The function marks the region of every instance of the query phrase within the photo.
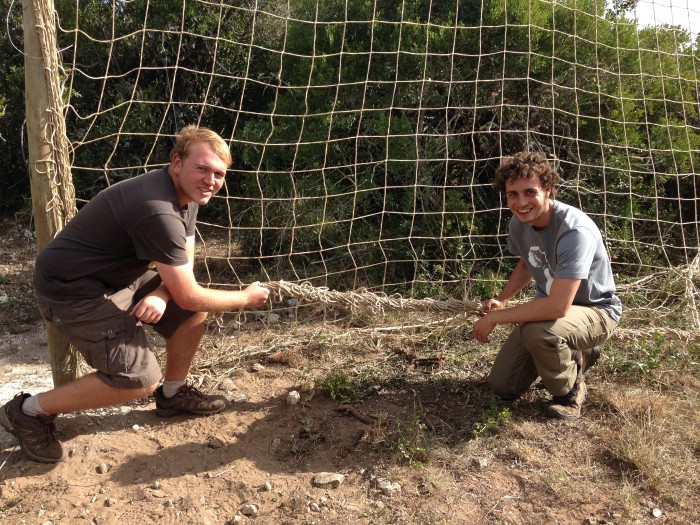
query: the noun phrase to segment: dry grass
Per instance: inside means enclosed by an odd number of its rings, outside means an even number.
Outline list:
[[[649,387],[623,387],[606,383],[601,389],[601,402],[616,414],[618,424],[611,428],[604,444],[611,457],[620,462],[621,472],[638,486],[653,490],[666,500],[683,507],[690,497],[696,495],[700,486],[697,475],[700,470],[700,413],[698,409],[698,391],[663,391]]]
[[[595,518],[600,523],[648,523],[650,507],[662,506],[671,523],[693,522],[695,509],[700,503],[700,404],[700,347],[693,338],[680,339],[672,326],[666,331],[635,331],[626,326],[605,346],[603,358],[591,372],[589,399],[581,419],[573,423],[550,421],[541,416],[548,395],[535,388],[514,404],[503,404],[489,392],[484,379],[508,328],[497,329],[492,345],[478,345],[469,338],[470,320],[442,319],[424,314],[376,318],[369,316],[354,317],[310,307],[302,312],[270,324],[269,315],[262,312],[254,329],[249,317],[243,329],[233,329],[230,318],[212,324],[208,339],[211,350],[198,358],[194,378],[211,387],[254,361],[288,368],[307,401],[329,396],[331,382],[346,381],[352,390],[352,403],[363,411],[379,406],[363,440],[384,475],[414,489],[385,507],[371,507],[371,523],[578,523]],[[288,513],[295,514],[295,497],[284,503]],[[556,514],[557,507],[570,513]]]

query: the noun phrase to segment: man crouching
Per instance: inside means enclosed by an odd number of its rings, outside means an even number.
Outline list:
[[[538,376],[553,398],[545,414],[558,419],[577,419],[587,394],[584,374],[600,356],[599,346],[608,339],[621,318],[622,306],[616,294],[610,260],[598,228],[584,212],[554,199],[559,176],[543,154],[522,152],[502,160],[497,170],[493,184],[506,198],[508,207],[513,215],[509,223],[508,250],[519,259],[508,281],[498,296],[484,302],[485,315],[474,324],[472,334],[479,342],[488,342],[491,331],[499,324],[515,324],[512,332],[496,356],[488,381],[493,391],[502,398],[513,399],[520,396]],[[507,308],[506,303],[534,279],[537,292],[533,300]]]
[[[186,382],[186,377],[204,331],[207,312],[262,306],[270,292],[255,282],[239,292],[203,288],[196,282],[193,271],[195,228],[198,206],[206,204],[222,187],[231,158],[229,147],[220,136],[208,129],[188,126],[178,134],[167,166],[112,185],[93,198],[37,256],[34,277],[34,289],[39,310],[80,352],[95,371],[70,383],[36,395],[19,393],[0,410],[0,424],[17,436],[25,453],[35,461],[53,463],[65,459],[65,451],[56,436],[54,421],[58,414],[119,404],[155,393],[157,416],[169,416],[180,414],[209,415],[225,410],[227,403],[223,396],[204,394]],[[160,386],[161,371],[142,324],[149,324],[166,339],[166,363],[163,382]]]

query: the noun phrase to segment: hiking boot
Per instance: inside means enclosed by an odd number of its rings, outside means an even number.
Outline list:
[[[587,387],[583,379],[575,381],[576,382],[568,394],[561,396],[554,396],[551,403],[547,408],[545,412],[546,416],[558,419],[571,420],[579,419],[581,412],[581,408],[587,396]]]
[[[161,417],[167,417],[180,414],[203,415],[210,415],[218,413],[224,410],[228,404],[224,396],[216,395],[207,395],[192,386],[186,384],[181,386],[173,397],[167,399],[163,394],[163,389],[161,385],[155,390],[154,394],[156,401],[156,414]]]
[[[22,448],[29,458],[35,461],[45,463],[56,463],[65,459],[66,455],[60,442],[57,438],[54,422],[56,415],[39,415],[35,417],[25,415],[21,410],[21,405],[31,394],[19,393],[0,410],[0,424],[9,432],[15,435],[18,439]]]

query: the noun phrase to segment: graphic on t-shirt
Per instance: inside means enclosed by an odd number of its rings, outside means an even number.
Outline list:
[[[538,246],[531,246],[528,255],[528,260],[533,268],[542,268],[544,276],[546,280],[545,289],[545,293],[549,296],[551,288],[554,277],[553,279],[552,271],[546,257],[546,253]]]

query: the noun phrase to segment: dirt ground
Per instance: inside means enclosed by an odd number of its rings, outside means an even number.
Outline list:
[[[681,524],[700,523],[698,485],[687,473],[678,474],[687,491],[669,497],[666,484],[658,487],[611,452],[624,418],[612,410],[611,393],[622,388],[602,372],[591,380],[591,396],[582,419],[573,423],[550,421],[541,416],[546,397],[535,389],[515,404],[503,405],[490,395],[484,381],[495,346],[480,354],[447,346],[449,338],[426,339],[425,344],[376,332],[349,345],[342,330],[329,326],[301,327],[298,322],[266,327],[260,320],[250,319],[228,340],[220,334],[221,323],[213,323],[193,377],[204,389],[224,394],[233,402],[228,410],[212,417],[157,418],[152,398],[122,406],[61,416],[57,421],[60,438],[70,455],[64,462],[50,466],[28,461],[12,436],[0,428],[0,522],[10,524],[121,524],[142,523],[228,524],[233,523],[330,524],[368,523],[375,524]],[[0,230],[0,404],[22,391],[35,393],[52,387],[44,328],[32,301],[30,278],[35,254],[34,241],[26,225],[5,219]],[[698,383],[687,382],[690,416],[697,418]],[[319,473],[339,474],[329,486],[316,486]],[[700,456],[697,438],[686,464],[697,464]],[[242,355],[239,349],[252,346],[263,350]],[[301,396],[297,404],[287,402],[292,390]]]

